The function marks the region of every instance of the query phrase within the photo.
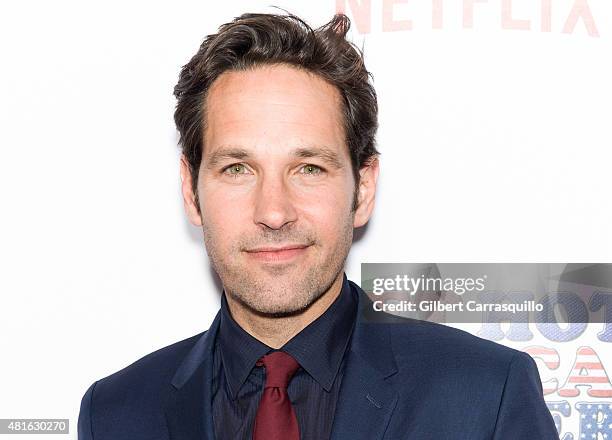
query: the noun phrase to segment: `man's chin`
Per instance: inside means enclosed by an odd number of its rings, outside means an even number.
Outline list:
[[[289,297],[282,297],[287,292],[280,288],[278,293],[271,291],[265,292],[265,297],[248,295],[235,295],[235,299],[242,304],[245,308],[258,315],[265,317],[285,317],[298,315],[306,310],[318,299],[318,295],[313,295],[313,291],[303,295],[295,295],[295,293]]]
[[[295,316],[305,311],[311,304],[299,305],[294,302],[287,303],[283,302],[284,303],[268,303],[264,304],[260,303],[252,304],[246,304],[249,309],[259,315],[273,318]]]

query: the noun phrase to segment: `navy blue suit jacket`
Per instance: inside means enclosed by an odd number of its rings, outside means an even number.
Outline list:
[[[365,293],[355,283],[348,281],[359,297],[359,307],[367,312],[358,314],[349,351],[332,430],[332,440],[434,440],[552,440],[558,437],[552,417],[543,400],[542,387],[535,362],[527,354],[440,324],[388,316],[386,323],[371,322],[366,318],[372,306]],[[82,399],[78,423],[78,440],[214,440],[211,405],[212,350],[219,323],[218,314],[208,331],[153,352],[123,369],[92,384]]]

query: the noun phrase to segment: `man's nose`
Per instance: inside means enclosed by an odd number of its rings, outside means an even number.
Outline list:
[[[279,229],[289,223],[296,221],[297,217],[297,213],[294,205],[290,183],[286,181],[283,176],[278,175],[276,176],[268,175],[261,178],[258,184],[256,195],[254,217],[255,223],[266,226],[271,229]]]

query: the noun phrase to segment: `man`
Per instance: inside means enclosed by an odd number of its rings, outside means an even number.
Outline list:
[[[558,439],[552,419],[543,401],[541,384],[534,361],[526,354],[445,326],[388,316],[385,320],[369,320],[373,308],[364,292],[343,274],[355,227],[363,227],[372,215],[379,167],[375,138],[377,123],[376,95],[359,51],[345,39],[350,21],[340,14],[316,31],[293,15],[244,14],[205,39],[196,55],[183,67],[175,92],[178,101],[175,116],[183,152],[180,165],[185,210],[192,224],[202,227],[207,254],[223,285],[221,308],[208,331],[157,351],[92,385],[82,399],[78,430],[81,440],[226,439],[523,439]]]

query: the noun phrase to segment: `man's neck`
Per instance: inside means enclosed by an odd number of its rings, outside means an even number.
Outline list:
[[[231,298],[231,295],[226,295],[227,303],[231,314],[236,323],[252,336],[270,347],[278,349],[326,311],[340,294],[343,281],[343,272],[341,272],[329,289],[323,294],[310,306],[301,313],[294,315],[283,317],[268,317],[253,313],[242,304]]]

